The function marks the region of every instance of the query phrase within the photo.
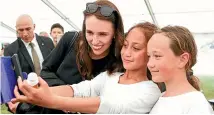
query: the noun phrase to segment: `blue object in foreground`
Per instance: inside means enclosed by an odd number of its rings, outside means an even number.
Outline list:
[[[1,83],[0,86],[1,91],[0,89],[1,99],[0,104],[3,104],[8,102],[13,98],[15,98],[14,91],[15,86],[17,83],[17,79],[13,66],[12,60],[10,56],[6,56],[4,57],[0,57],[0,75],[1,73],[0,80]],[[27,76],[27,73],[23,72],[23,76],[26,80]]]

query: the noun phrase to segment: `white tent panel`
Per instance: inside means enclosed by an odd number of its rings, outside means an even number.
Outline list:
[[[78,2],[75,0],[49,0],[49,3],[50,1],[52,5],[53,5],[60,11],[65,15],[66,15],[66,17],[72,21],[78,28],[82,29],[83,16],[83,12],[85,8],[86,3],[87,2],[83,0],[79,0]],[[70,28],[69,30],[71,30]]]
[[[109,0],[112,2],[117,6],[122,16],[124,23],[124,27],[125,31],[128,31],[128,29],[137,23],[141,22],[146,21],[152,22],[151,16],[150,16],[146,6],[144,0],[131,0],[133,1],[127,0]]]
[[[131,2],[128,0],[109,0],[112,2],[117,6],[122,16],[124,23],[125,32],[126,31],[132,26],[136,23],[142,21],[152,21],[147,9],[143,0],[132,0],[132,2]],[[80,28],[82,28],[83,16],[83,12],[85,9],[87,1],[88,2],[93,2],[93,0],[85,0],[83,1],[79,0],[78,2],[75,0],[48,0],[62,12],[74,23]]]
[[[16,19],[22,14],[28,14],[32,17],[34,22],[36,25],[36,27],[35,32],[38,33],[41,31],[46,31],[49,33],[51,25],[58,22],[64,26],[65,30],[72,30],[71,26],[69,25],[54,12],[41,1],[39,0],[4,0],[4,5],[2,5],[1,10],[1,11],[5,11],[7,12],[2,12],[1,17],[2,21],[15,29]],[[14,4],[11,4],[12,3]],[[11,7],[8,7],[9,6]]]
[[[213,22],[214,16],[214,10],[213,3],[214,5],[214,0],[150,0],[151,5],[158,22],[161,27],[168,25],[179,25],[184,26],[191,30],[192,32],[197,33],[210,33],[214,32],[214,20]]]
[[[195,75],[200,76],[214,76],[213,66],[214,62],[214,33],[212,34],[194,34],[195,39],[198,49],[197,62],[195,66],[193,67],[194,73]]]
[[[155,15],[157,19],[160,26],[161,27],[169,25],[178,25],[187,27],[188,29],[194,33],[213,33],[214,31],[214,20],[213,22],[214,16],[214,12],[206,12],[204,13],[196,13],[174,14],[157,14]]]
[[[11,43],[17,39],[16,36],[17,35],[13,32],[12,32],[1,26],[0,27],[0,42],[3,43]]]
[[[126,15],[124,16],[123,17],[123,21],[125,25],[125,26],[124,28],[126,33],[128,30],[129,29],[134,25],[140,22],[143,22],[148,21],[152,23],[153,23],[151,19],[150,15],[136,15],[128,16],[130,15]]]
[[[181,12],[185,13],[186,11],[186,13],[191,12],[199,12],[214,11],[214,6],[213,8],[214,1],[212,0],[150,0],[150,3],[152,6],[154,13],[183,13]]]
[[[175,25],[181,25],[186,26],[193,32],[214,32],[214,20],[213,22],[214,16],[214,6],[213,8],[214,0],[197,0],[199,1],[191,0],[160,0],[162,1],[156,0],[150,0],[151,5],[158,22],[158,24],[162,27],[170,24]],[[63,25],[66,31],[73,30],[73,28],[69,25],[59,16],[40,0],[5,0],[0,2],[3,4],[0,8],[1,14],[1,20],[5,23],[14,28],[15,28],[15,22],[18,16],[26,13],[31,15],[36,25],[36,32],[45,31],[50,32],[50,26],[54,23],[59,23]],[[125,29],[126,31],[134,24],[141,21],[152,21],[146,6],[143,0],[132,0],[130,3],[130,0],[109,0],[116,4],[122,15],[124,22]],[[83,16],[82,12],[85,10],[85,3],[95,1],[93,0],[50,0],[48,1],[57,8],[69,19],[76,25],[81,29],[82,27]]]

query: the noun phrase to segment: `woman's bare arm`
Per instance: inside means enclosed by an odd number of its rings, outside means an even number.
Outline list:
[[[65,97],[57,96],[54,101],[55,104],[52,104],[54,105],[50,108],[64,110],[75,112],[86,113],[96,113],[98,110],[100,103],[100,99],[99,97],[95,97],[81,98],[77,98]]]
[[[59,96],[69,97],[73,97],[74,93],[73,88],[71,86],[67,85],[61,85],[63,86],[58,86],[50,87],[51,92]]]

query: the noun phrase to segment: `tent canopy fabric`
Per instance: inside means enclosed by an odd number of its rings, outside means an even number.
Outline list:
[[[210,33],[214,32],[214,6],[213,8],[214,1],[212,0],[168,0],[131,0],[133,1],[127,0],[110,0],[118,7],[122,15],[124,23],[125,29],[126,31],[132,26],[136,23],[146,21],[152,22],[152,20],[146,5],[144,1],[149,1],[150,4],[159,26],[162,27],[168,25],[180,25],[185,26],[195,33]],[[1,1],[1,5],[0,9],[1,13],[0,21],[15,29],[15,23],[18,16],[22,14],[27,14],[31,15],[36,25],[36,32],[45,31],[49,32],[51,25],[58,22],[63,25],[66,31],[75,30],[72,27],[47,5],[43,2],[47,1],[66,16],[66,18],[70,20],[73,23],[80,29],[82,28],[83,14],[84,9],[87,2],[92,2],[95,0],[5,0]]]

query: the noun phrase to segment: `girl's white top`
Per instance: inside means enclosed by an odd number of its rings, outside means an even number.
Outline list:
[[[213,111],[210,104],[208,102],[202,93],[198,91],[194,91],[192,92],[191,92],[183,94],[177,96],[169,97],[160,97],[158,101],[153,108],[150,113],[153,114],[208,114],[213,113]]]
[[[158,99],[161,95],[161,93],[157,85],[151,81],[144,81],[132,84],[119,84],[119,77],[124,73],[114,73],[110,75],[106,72],[103,72],[90,81],[84,81],[78,84],[71,85],[74,91],[74,97],[95,97],[99,96],[100,98],[100,105],[98,110],[97,113],[109,113],[113,114],[118,113],[149,113],[152,108]]]
[[[27,83],[32,86],[33,86],[37,85],[39,81],[38,82],[38,77],[36,73],[32,72],[30,74],[29,72],[27,79]]]

